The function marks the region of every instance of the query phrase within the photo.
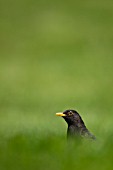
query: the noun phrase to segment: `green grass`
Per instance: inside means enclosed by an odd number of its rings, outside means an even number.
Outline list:
[[[100,0],[96,1],[55,1],[35,1],[22,0],[16,1],[0,0],[0,89],[0,170],[47,170],[87,169],[94,169],[111,170],[113,165],[112,160],[113,155],[112,151],[113,135],[113,129],[112,124],[113,114],[113,84],[113,30],[113,3],[111,0],[105,1]],[[67,143],[66,136],[66,124],[63,119],[56,117],[54,113],[72,108],[79,111],[88,128],[97,138],[97,142],[83,141],[76,141]]]

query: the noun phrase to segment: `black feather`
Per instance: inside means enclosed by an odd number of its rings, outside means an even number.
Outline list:
[[[96,139],[94,135],[91,133],[89,131],[86,127],[85,124],[82,119],[78,112],[74,110],[67,110],[62,113],[66,115],[64,116],[63,117],[67,123],[68,124],[67,135],[69,137],[77,136],[79,137],[83,137],[95,140]]]

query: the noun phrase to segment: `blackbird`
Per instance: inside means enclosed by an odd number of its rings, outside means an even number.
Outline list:
[[[94,135],[90,133],[88,129],[86,127],[81,117],[77,111],[73,110],[67,110],[61,113],[56,113],[57,116],[60,116],[64,118],[68,125],[67,133],[67,137],[72,137],[74,136],[83,137],[95,140],[96,139]]]

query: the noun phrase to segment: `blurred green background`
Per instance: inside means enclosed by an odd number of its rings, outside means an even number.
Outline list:
[[[97,0],[93,1],[87,0],[72,1],[32,0],[0,0],[0,170],[48,170],[89,169],[103,169],[111,170],[113,166],[112,159],[113,155],[112,151],[113,135],[113,75],[113,0]],[[66,144],[66,124],[63,119],[56,117],[55,113],[67,109],[73,109],[78,110],[86,123],[87,127],[95,134],[98,140],[94,143],[86,141]]]

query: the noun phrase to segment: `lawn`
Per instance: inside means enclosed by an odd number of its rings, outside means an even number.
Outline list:
[[[113,3],[111,0],[105,1],[100,0],[96,1],[60,1],[45,1],[9,0],[0,0],[0,170],[54,170],[82,169],[93,170],[101,169],[104,170],[111,170],[113,166],[113,153],[112,149],[113,137],[113,96],[113,20]],[[85,140],[81,141],[76,140],[67,143],[66,136],[66,130],[67,126],[63,119],[55,116],[56,113],[67,109],[75,109],[80,113],[88,128],[96,136],[97,140],[93,142]]]

